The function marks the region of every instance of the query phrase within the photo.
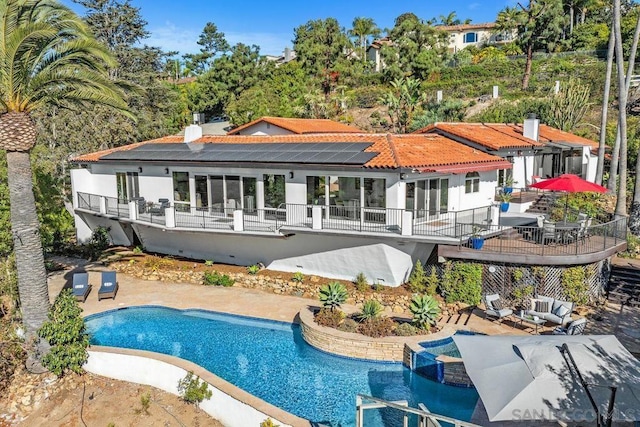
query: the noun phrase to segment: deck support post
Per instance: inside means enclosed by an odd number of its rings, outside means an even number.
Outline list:
[[[233,213],[233,225],[234,231],[239,232],[245,231],[244,230],[243,211],[241,210],[234,210]]]
[[[129,201],[129,218],[134,221],[138,219],[138,201],[136,200],[131,200],[133,201]]]
[[[104,215],[107,214],[107,201],[105,196],[100,196],[99,201],[99,212]]]
[[[413,231],[413,212],[411,211],[402,211],[401,235],[406,236],[411,236]]]
[[[314,205],[312,208],[312,229],[317,230],[321,230],[322,228],[322,221],[323,207],[318,205]]]

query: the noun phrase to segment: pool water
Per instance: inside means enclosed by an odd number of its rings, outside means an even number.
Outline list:
[[[298,325],[200,310],[178,310],[161,307],[135,307],[111,311],[87,317],[86,321],[92,344],[145,350],[172,355],[194,362],[227,381],[268,402],[300,417],[331,426],[351,427],[355,425],[355,398],[358,393],[389,400],[407,400],[412,408],[423,402],[432,412],[469,421],[478,398],[476,390],[448,386],[428,380],[412,372],[399,363],[386,363],[351,359],[332,355],[319,351],[304,342]],[[384,426],[401,426],[401,421],[387,410],[368,411],[367,425]]]

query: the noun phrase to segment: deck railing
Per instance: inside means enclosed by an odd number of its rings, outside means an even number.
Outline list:
[[[516,226],[508,227],[497,225],[497,210],[489,206],[455,212],[429,211],[425,210],[407,211],[403,209],[348,206],[326,206],[299,204],[282,204],[275,208],[247,209],[177,207],[120,200],[116,198],[78,192],[78,208],[123,218],[130,218],[130,213],[135,212],[137,221],[171,227],[206,230],[218,230],[276,233],[283,228],[329,230],[368,234],[385,234],[449,239],[452,244],[458,242],[460,249],[471,247],[470,238],[473,234],[480,234],[486,239],[482,251],[510,254],[555,255],[568,256],[599,252],[615,247],[626,240],[626,218],[594,224],[583,230],[578,227],[559,228],[550,234],[537,226]]]

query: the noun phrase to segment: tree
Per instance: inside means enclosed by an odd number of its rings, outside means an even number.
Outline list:
[[[405,77],[412,77],[421,80],[427,79],[429,74],[440,67],[447,52],[448,33],[422,21],[411,13],[404,18],[398,17],[395,26],[389,33],[389,38],[394,41],[392,45],[384,45],[380,52],[386,65],[383,73],[386,81],[393,81]]]
[[[517,39],[526,55],[525,68],[522,83],[522,89],[526,90],[529,85],[534,50],[539,49],[553,50],[561,38],[565,18],[563,13],[561,0],[529,0],[528,8],[518,4],[519,8],[507,7],[499,13],[496,22],[496,30],[503,32],[511,32],[516,31],[518,35]]]
[[[425,94],[420,91],[420,83],[417,79],[411,78],[394,80],[391,84],[393,89],[384,96],[383,101],[388,108],[389,115],[395,132],[402,133],[407,133],[415,112],[417,108],[425,103]]]
[[[595,182],[602,185],[604,172],[604,163],[606,144],[606,131],[609,100],[612,72],[613,59],[615,46],[615,34],[612,28],[610,34],[607,52],[607,63],[606,67],[604,88],[603,95],[603,103],[601,113],[600,129],[599,138],[598,156]]]
[[[130,115],[119,87],[108,78],[107,67],[115,65],[115,61],[102,44],[96,41],[83,21],[69,9],[52,0],[8,0],[0,3],[0,99],[4,110],[0,115],[0,148],[6,150],[11,221],[23,323],[29,339],[36,341],[39,351],[46,351],[46,344],[37,339],[36,332],[46,320],[49,307],[48,289],[32,182],[32,175],[29,154],[36,141],[36,128],[30,114],[49,105],[71,108],[78,107],[90,102],[108,105],[119,111]],[[38,351],[31,351],[31,369],[41,370]]]
[[[441,24],[447,26],[460,25],[461,23],[460,19],[457,18],[457,15],[455,11],[451,11],[448,15],[444,16],[445,15],[440,15],[439,19]]]
[[[620,0],[613,0],[613,30],[615,33],[615,54],[618,79],[618,108],[619,112],[618,117],[618,125],[620,136],[619,169],[619,174],[620,184],[618,188],[615,212],[615,217],[618,218],[626,217],[627,211],[626,189],[627,169],[627,122],[626,118],[627,98],[627,89],[625,79],[623,51],[621,33],[621,19]]]
[[[201,46],[200,53],[183,55],[187,62],[187,67],[196,73],[200,73],[206,71],[217,54],[229,51],[230,46],[225,37],[224,33],[219,31],[216,25],[211,22],[207,22],[197,42]]]
[[[337,82],[339,75],[337,71],[338,63],[348,57],[351,51],[349,38],[341,29],[337,21],[333,18],[328,18],[324,20],[312,20],[294,29],[294,48],[298,60],[307,74],[319,82],[324,94],[327,99],[333,87]]]
[[[569,81],[562,85],[560,92],[552,97],[549,106],[549,115],[547,123],[552,126],[560,129],[564,131],[571,132],[576,125],[582,120],[587,110],[590,92],[590,88],[577,79],[570,78]]]
[[[348,31],[350,35],[357,38],[359,46],[362,50],[361,57],[364,63],[366,60],[366,53],[368,42],[368,37],[370,36],[377,37],[380,33],[380,29],[376,25],[372,18],[356,17],[352,24],[352,29]]]

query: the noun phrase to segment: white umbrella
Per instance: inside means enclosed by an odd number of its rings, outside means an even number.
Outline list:
[[[587,393],[566,353],[560,350],[565,343],[601,414],[606,414],[612,387],[616,387],[616,392],[613,419],[627,422],[640,420],[640,362],[631,355],[614,336],[541,336],[531,337],[509,336],[479,336],[455,335],[453,338],[460,351],[467,372],[476,388],[485,407],[490,421],[534,421],[549,420],[574,421],[594,421],[596,413]]]

